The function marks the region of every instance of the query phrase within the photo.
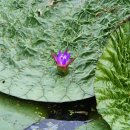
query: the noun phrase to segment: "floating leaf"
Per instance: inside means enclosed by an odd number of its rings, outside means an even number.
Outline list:
[[[109,34],[111,29],[117,24],[117,21],[121,20],[127,16],[129,8],[124,5],[122,4],[114,4],[109,1],[105,3],[100,1],[99,0],[98,4],[96,0],[67,0],[54,2],[50,4],[48,0],[18,0],[20,1],[14,0],[13,1],[7,0],[2,0],[0,3],[0,91],[7,94],[15,96],[20,98],[34,100],[39,101],[54,102],[58,102],[73,101],[88,98],[94,96],[93,88],[93,84],[95,72],[96,63],[102,51],[102,47],[104,47],[106,38]],[[73,58],[74,57],[77,57],[73,63],[69,67],[69,73],[65,76],[61,76],[57,74],[56,66],[51,56],[50,52],[54,52],[56,53],[60,50],[64,51],[67,47]],[[124,14],[120,14],[121,11]],[[122,10],[125,8],[126,7],[126,10]]]
[[[22,130],[28,126],[29,125],[42,119],[46,114],[46,109],[42,108],[44,107],[39,107],[38,103],[31,102],[27,101],[19,100],[13,97],[8,96],[4,94],[0,94],[0,129],[3,130]]]
[[[109,124],[111,126],[112,130],[129,130],[130,128],[130,111],[129,113],[130,107],[130,57],[130,22],[129,22],[118,29],[112,34],[107,47],[106,48],[97,65],[96,75],[95,88],[95,93],[97,101],[97,107],[98,111]]]
[[[91,121],[86,124],[81,126],[77,129],[75,130],[111,130],[108,124],[102,119],[96,119],[98,120]]]
[[[63,130],[61,129],[68,130],[76,130],[74,129],[84,124],[84,122],[82,121],[69,121],[59,120],[49,119],[45,119],[41,121],[34,124],[33,124],[24,130],[34,130],[32,129],[41,130]]]

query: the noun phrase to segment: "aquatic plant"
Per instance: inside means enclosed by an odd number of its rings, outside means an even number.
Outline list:
[[[53,53],[52,52],[52,57],[53,57],[57,65],[57,67],[58,71],[64,74],[66,74],[68,72],[68,68],[69,64],[71,64],[74,60],[74,58],[69,58],[72,56],[70,55],[72,54],[68,53],[67,49],[66,52],[65,50],[63,54],[60,50],[58,53],[58,55],[57,55]]]

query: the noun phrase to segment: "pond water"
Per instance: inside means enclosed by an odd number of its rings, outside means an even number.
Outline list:
[[[63,121],[88,121],[99,118],[101,117],[97,114],[96,107],[96,102],[95,97],[83,100],[71,102],[59,103],[53,103],[41,102],[37,102],[29,100],[25,100],[21,99],[1,93],[0,96],[0,104],[1,102],[0,109],[0,121],[2,125],[1,126],[2,129],[9,129],[14,128],[19,130],[20,129],[26,128],[31,125],[44,119],[51,119]]]
[[[60,129],[68,130],[69,127],[69,130],[74,130],[85,123],[91,121],[95,119],[99,118],[101,117],[97,114],[96,107],[95,97],[94,97],[92,98],[91,98],[84,100],[72,102],[58,103],[39,103],[39,106],[42,107],[47,110],[46,112],[46,116],[44,120],[34,123],[30,126],[25,129],[25,130],[42,129],[49,130],[47,129],[58,130],[62,130]]]

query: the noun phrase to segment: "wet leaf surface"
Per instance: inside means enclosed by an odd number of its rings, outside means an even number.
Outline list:
[[[111,130],[111,129],[107,123],[102,119],[99,119],[91,121],[86,124],[83,125],[76,129],[77,130]]]
[[[4,94],[0,94],[0,130],[22,130],[26,127],[33,123],[38,121],[42,119],[46,116],[47,116],[47,110],[45,106],[40,106],[40,104],[38,103],[33,102],[29,101],[25,101],[14,98],[15,97],[8,96]]]
[[[78,127],[84,124],[84,122],[78,121],[65,121],[61,120],[63,121],[59,120],[50,120],[52,119],[48,120],[46,119],[38,123],[34,124],[24,130],[35,130],[33,129],[38,130],[43,130],[41,129],[46,130],[63,130],[61,129],[68,130],[74,130]]]
[[[128,16],[129,12],[128,7],[129,6],[122,2],[112,1],[81,0],[57,1],[50,1],[44,0],[40,1],[30,0],[12,0],[14,1],[6,0],[1,0],[0,3],[0,91],[7,94],[21,98],[26,99],[38,101],[51,102],[63,102],[79,100],[88,98],[94,96],[93,88],[93,84],[95,73],[95,69],[96,63],[99,57],[106,42],[107,37],[113,28]],[[72,55],[72,57],[77,57],[76,59],[70,66],[68,75],[64,76],[58,75],[56,66],[51,56],[50,52],[53,51],[57,53],[59,49],[63,51],[67,48]]]

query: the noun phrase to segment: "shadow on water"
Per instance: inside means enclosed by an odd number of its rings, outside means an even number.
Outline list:
[[[74,120],[83,121],[88,120],[92,118],[96,118],[98,115],[96,109],[96,102],[95,97],[93,97],[88,99],[77,101],[72,102],[58,103],[48,103],[46,104],[48,109],[48,114],[47,118],[62,120]],[[93,116],[94,115],[96,116]]]
[[[20,106],[26,106],[28,108],[32,107],[35,108],[36,111],[39,112],[39,116],[44,117],[47,119],[52,119],[72,121],[76,120],[79,121],[86,121],[86,120],[98,118],[100,116],[97,114],[96,107],[96,102],[95,97],[78,101],[69,102],[61,103],[54,103],[40,102],[25,100],[21,99],[11,96],[1,93],[0,92],[0,96],[1,100],[8,102],[9,102],[13,105],[12,106],[16,104],[20,104]]]

